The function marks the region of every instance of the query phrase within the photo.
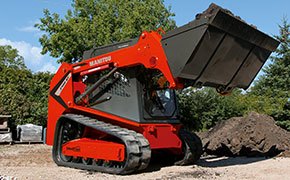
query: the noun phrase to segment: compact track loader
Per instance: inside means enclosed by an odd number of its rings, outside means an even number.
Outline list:
[[[73,64],[63,63],[53,78],[50,85],[47,136],[46,143],[53,146],[53,159],[57,165],[116,174],[126,174],[145,169],[148,165],[152,156],[159,153],[175,160],[178,165],[193,163],[199,159],[202,153],[202,144],[198,136],[185,130],[181,123],[175,92],[176,89],[181,89],[191,86],[201,87],[207,86],[216,88],[218,93],[227,94],[237,87],[247,89],[269,56],[280,45],[277,41],[236,17],[230,12],[215,5],[211,5],[204,13],[196,15],[196,20],[162,35],[161,30],[157,31],[143,32],[138,38],[92,49],[84,52],[83,61]]]

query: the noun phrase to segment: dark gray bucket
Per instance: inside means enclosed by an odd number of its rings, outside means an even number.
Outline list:
[[[252,26],[247,24],[239,18],[235,17],[227,10],[221,8],[213,4],[203,14],[199,14],[195,20],[181,27],[174,29],[163,36],[162,41],[162,45],[165,51],[173,76],[182,80],[188,85],[199,86],[210,86],[222,89],[222,91],[230,91],[233,87],[238,87],[246,89],[251,83],[271,53],[276,50],[279,43],[271,37],[263,33]]]

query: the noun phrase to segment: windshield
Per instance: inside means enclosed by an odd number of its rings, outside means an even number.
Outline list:
[[[163,117],[167,117],[165,118],[172,117],[175,113],[176,109],[175,98],[175,94],[173,90],[169,89],[166,89],[162,90],[153,90],[145,94],[144,98],[145,110],[148,115],[152,117],[158,118]]]

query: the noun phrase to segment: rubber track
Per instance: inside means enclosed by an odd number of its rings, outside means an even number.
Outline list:
[[[139,170],[145,169],[148,165],[150,161],[151,155],[151,151],[148,140],[141,134],[131,130],[107,123],[88,117],[82,115],[72,114],[66,114],[62,115],[58,123],[56,130],[55,140],[53,148],[53,158],[57,165],[80,169],[97,171],[102,172],[114,174],[128,174],[133,172]],[[66,120],[74,121],[85,126],[90,127],[97,130],[111,135],[116,137],[121,140],[124,144],[126,148],[126,161],[124,167],[108,167],[93,165],[86,165],[82,163],[68,162],[63,161],[60,157],[61,147],[60,141],[61,135],[60,137],[61,125],[62,125],[61,121],[68,121]]]
[[[202,143],[200,138],[195,134],[190,132],[183,129],[181,129],[179,133],[179,136],[185,145],[185,147],[184,158],[181,160],[177,162],[174,163],[177,165],[187,165],[195,163],[196,161],[200,159],[201,156],[203,151],[202,148]]]

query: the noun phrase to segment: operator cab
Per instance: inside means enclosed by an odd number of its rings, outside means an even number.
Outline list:
[[[98,88],[89,96],[89,103],[92,104],[91,108],[95,109],[140,123],[155,123],[165,122],[178,123],[178,111],[175,91],[166,87],[165,85],[160,86],[158,80],[164,77],[158,72],[152,70],[148,70],[142,67],[137,67],[135,68],[124,68],[118,71],[121,77],[117,81],[113,77]],[[102,76],[101,72],[100,75],[95,74],[87,78],[85,82],[88,88]],[[95,103],[99,101],[101,103]]]

